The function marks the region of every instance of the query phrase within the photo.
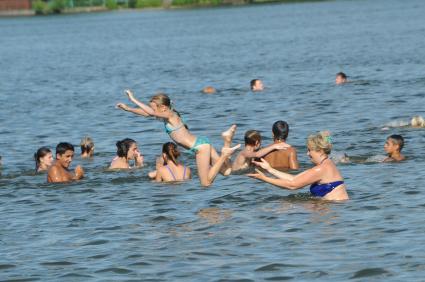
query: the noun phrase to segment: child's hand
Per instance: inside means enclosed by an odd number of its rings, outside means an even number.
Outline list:
[[[230,148],[225,148],[223,147],[221,151],[221,154],[227,157],[230,157],[235,151],[241,147],[241,145],[239,144],[235,146]]]
[[[79,165],[75,168],[75,177],[76,179],[80,179],[84,177],[84,172],[83,168]]]
[[[271,167],[269,163],[265,160],[262,157],[260,162],[256,161],[252,161],[254,164],[266,170],[272,169],[271,168]]]
[[[116,106],[116,108],[123,109],[121,110],[127,111],[129,107],[125,104],[123,103],[118,103]]]
[[[273,145],[274,149],[279,150],[285,150],[291,147],[291,145],[284,143],[277,143]]]
[[[251,173],[246,175],[248,176],[256,179],[263,180],[264,180],[266,176],[263,174],[265,173],[263,173],[257,169],[255,169],[256,173]]]
[[[127,89],[126,91],[125,89],[125,92],[130,100],[133,100],[134,98],[134,94],[130,91],[132,90]]]
[[[135,153],[135,162],[137,167],[139,167],[143,166],[144,158],[140,153],[138,150]]]

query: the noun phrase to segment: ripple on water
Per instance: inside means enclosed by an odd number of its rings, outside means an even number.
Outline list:
[[[109,240],[101,239],[98,240],[94,240],[80,245],[84,246],[97,245],[101,245],[109,243]]]
[[[95,273],[99,273],[110,272],[118,274],[128,274],[133,272],[134,271],[125,268],[113,267],[109,268],[107,268],[96,271],[95,272]]]
[[[255,269],[255,271],[266,271],[264,272],[272,271],[276,271],[280,270],[284,268],[289,268],[300,267],[299,265],[287,264],[276,263],[272,263]]]
[[[264,280],[269,281],[284,281],[294,279],[294,277],[290,276],[272,276],[274,277],[270,277],[264,278]]]
[[[0,270],[10,269],[11,268],[15,268],[16,266],[17,265],[9,264],[0,264]]]
[[[53,261],[51,262],[44,262],[40,263],[40,265],[47,266],[66,266],[75,265],[75,263],[66,261]]]
[[[67,273],[61,276],[58,277],[63,278],[74,278],[81,281],[84,278],[93,278],[93,276],[89,275],[82,274],[70,272],[71,273]]]
[[[392,275],[386,270],[382,268],[365,268],[354,273],[354,275],[349,279],[353,279],[362,278],[376,276],[388,276]]]

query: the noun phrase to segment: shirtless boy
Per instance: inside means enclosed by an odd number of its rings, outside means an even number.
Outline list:
[[[73,159],[74,153],[74,146],[69,143],[59,143],[56,147],[56,160],[54,164],[50,167],[48,171],[47,180],[49,183],[58,182],[67,182],[80,179],[84,177],[84,171],[81,166],[77,166],[74,173],[70,172],[69,169],[71,163]]]

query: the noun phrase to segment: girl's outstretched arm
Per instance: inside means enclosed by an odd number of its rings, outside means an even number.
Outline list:
[[[127,95],[130,101],[137,105],[140,109],[141,109],[149,116],[154,116],[154,111],[152,108],[136,99],[131,91],[131,90],[126,89],[125,92]]]
[[[153,116],[155,117],[167,119],[170,118],[170,113],[168,112],[161,112],[155,111],[149,106],[141,102],[135,98],[133,92],[132,94],[131,90],[127,90],[125,91],[130,101],[137,105],[140,109],[141,109],[149,116]]]
[[[129,107],[125,104],[121,103],[118,103],[116,106],[116,107],[125,111],[127,111],[135,114],[140,115],[147,117],[151,116],[143,110],[144,109],[138,108],[133,108]]]

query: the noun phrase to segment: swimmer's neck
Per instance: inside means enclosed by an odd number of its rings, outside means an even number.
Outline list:
[[[286,140],[284,139],[274,139],[274,143],[286,143]]]
[[[400,161],[398,160],[403,160],[404,158],[404,156],[402,155],[400,151],[396,151],[390,154],[388,154],[388,158],[389,157],[395,160]]]

